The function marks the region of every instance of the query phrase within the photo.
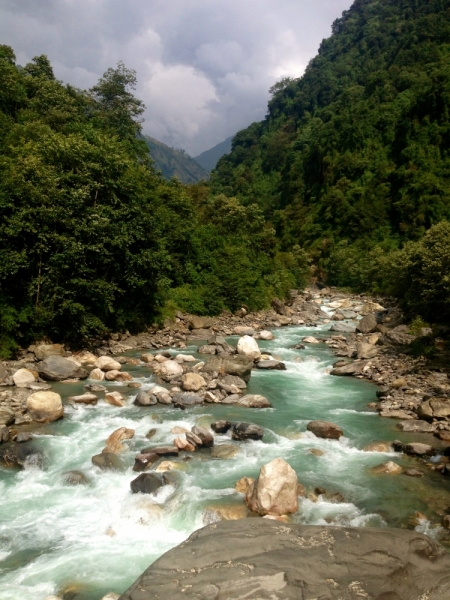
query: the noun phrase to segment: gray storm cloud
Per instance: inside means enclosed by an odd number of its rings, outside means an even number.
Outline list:
[[[315,54],[322,39],[330,35],[332,22],[351,6],[351,0],[262,0],[117,0],[3,0],[0,5],[0,42],[13,46],[20,64],[28,62],[34,55],[47,54],[52,62],[56,75],[64,81],[83,88],[91,87],[108,67],[114,66],[120,60],[137,71],[138,81],[137,95],[146,103],[144,131],[171,146],[185,149],[193,156],[216,144],[254,121],[264,118],[269,96],[268,89],[284,76],[299,77]]]

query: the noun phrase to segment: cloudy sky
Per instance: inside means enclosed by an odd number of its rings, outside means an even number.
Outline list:
[[[122,59],[127,67],[137,70],[138,82],[136,95],[146,103],[144,131],[171,146],[184,149],[192,155],[202,152],[255,121],[265,117],[269,87],[284,76],[298,77],[315,54],[322,39],[330,35],[332,22],[351,6],[351,0],[217,0],[0,0],[0,42],[12,46],[20,64],[24,64],[37,54],[48,54],[58,78],[82,88],[90,88],[106,70]]]

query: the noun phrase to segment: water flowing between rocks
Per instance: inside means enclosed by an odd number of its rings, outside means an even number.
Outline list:
[[[375,400],[376,387],[361,379],[329,376],[330,365],[337,360],[325,344],[308,345],[304,350],[291,349],[306,335],[322,336],[330,325],[317,328],[291,327],[274,329],[275,340],[258,344],[286,363],[287,371],[254,371],[247,392],[266,396],[274,407],[270,409],[251,409],[221,405],[205,405],[182,411],[170,406],[135,407],[131,401],[137,391],[115,383],[101,382],[130,396],[129,404],[123,408],[113,407],[100,400],[97,406],[65,406],[65,419],[40,429],[34,440],[45,456],[43,469],[31,466],[20,472],[0,468],[0,587],[2,600],[42,599],[61,590],[73,590],[73,597],[85,600],[98,600],[109,591],[123,592],[151,562],[215,517],[214,507],[243,507],[243,495],[234,491],[234,483],[244,475],[255,477],[262,465],[277,457],[283,457],[296,470],[300,482],[310,491],[319,485],[329,492],[340,492],[346,502],[334,503],[320,495],[317,501],[301,498],[299,512],[291,518],[298,523],[355,526],[388,526],[405,527],[414,511],[424,512],[431,519],[418,524],[419,530],[439,538],[444,532],[439,526],[439,512],[450,508],[450,481],[422,466],[424,477],[374,475],[369,469],[389,459],[409,467],[418,466],[417,459],[392,453],[363,452],[369,442],[417,439],[417,435],[402,433],[395,428],[396,420],[381,418],[366,405]],[[195,452],[188,461],[180,453],[177,489],[167,485],[155,496],[130,493],[130,482],[137,474],[132,471],[133,460],[139,450],[154,443],[170,445],[176,436],[170,432],[175,425],[189,429],[195,424],[205,425],[220,419],[257,423],[265,429],[263,441],[232,442],[228,435],[215,435],[215,443],[235,443],[240,451],[230,459],[212,459],[206,451]],[[112,431],[124,426],[135,430],[136,434],[121,457],[125,464],[124,471],[101,471],[92,465],[91,456],[100,453]],[[346,435],[338,441],[320,439],[305,431],[307,423],[314,419],[329,420],[341,426]],[[147,367],[123,365],[146,390],[154,386],[154,378]],[[64,398],[82,392],[85,381],[74,384],[59,383],[51,386]],[[70,470],[81,470],[89,477],[89,484],[73,486],[64,482],[64,474]],[[151,428],[157,429],[150,441],[145,436]],[[189,346],[183,353],[194,354],[197,347]],[[321,455],[311,453],[312,449],[323,451]],[[234,345],[238,338],[228,338]]]

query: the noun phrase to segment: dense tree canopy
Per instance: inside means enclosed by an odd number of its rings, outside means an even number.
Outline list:
[[[136,75],[120,62],[116,69],[109,69],[89,93],[59,83],[46,56],[38,56],[23,68],[17,67],[13,50],[0,45],[0,355],[7,356],[17,346],[42,336],[79,345],[113,330],[139,330],[176,307],[204,313],[216,313],[225,308],[236,310],[243,302],[255,309],[266,305],[274,293],[283,293],[297,282],[288,265],[295,256],[279,257],[273,245],[268,255],[265,251],[273,233],[256,206],[243,207],[234,199],[216,199],[200,186],[186,188],[175,179],[167,183],[152,167],[146,144],[138,139],[143,104],[132,95]]]

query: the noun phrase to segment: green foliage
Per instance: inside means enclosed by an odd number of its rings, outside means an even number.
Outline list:
[[[109,69],[89,94],[55,80],[52,68],[46,56],[35,57],[23,70],[16,67],[13,50],[0,45],[0,357],[5,358],[34,339],[45,337],[75,345],[85,344],[114,330],[139,330],[179,308],[196,313],[216,315],[225,309],[235,310],[244,304],[254,310],[268,305],[273,293],[281,295],[297,281],[288,269],[301,270],[305,258],[300,251],[278,253],[274,231],[256,204],[242,205],[236,198],[211,194],[205,182],[187,189],[178,179],[166,181],[152,168],[146,145],[138,137],[143,104],[132,95],[136,75],[119,62],[117,69]]]
[[[450,216],[449,152],[450,118],[450,2],[446,0],[384,0],[357,0],[333,25],[333,35],[322,43],[318,56],[312,60],[302,78],[283,80],[273,87],[266,120],[238,133],[234,138],[232,152],[221,159],[212,177],[212,190],[235,196],[245,204],[257,203],[275,227],[283,249],[289,249],[298,242],[317,258],[326,257],[329,248],[344,240],[351,245],[363,239],[368,246],[390,238],[395,245],[404,240],[418,239],[434,224]]]

